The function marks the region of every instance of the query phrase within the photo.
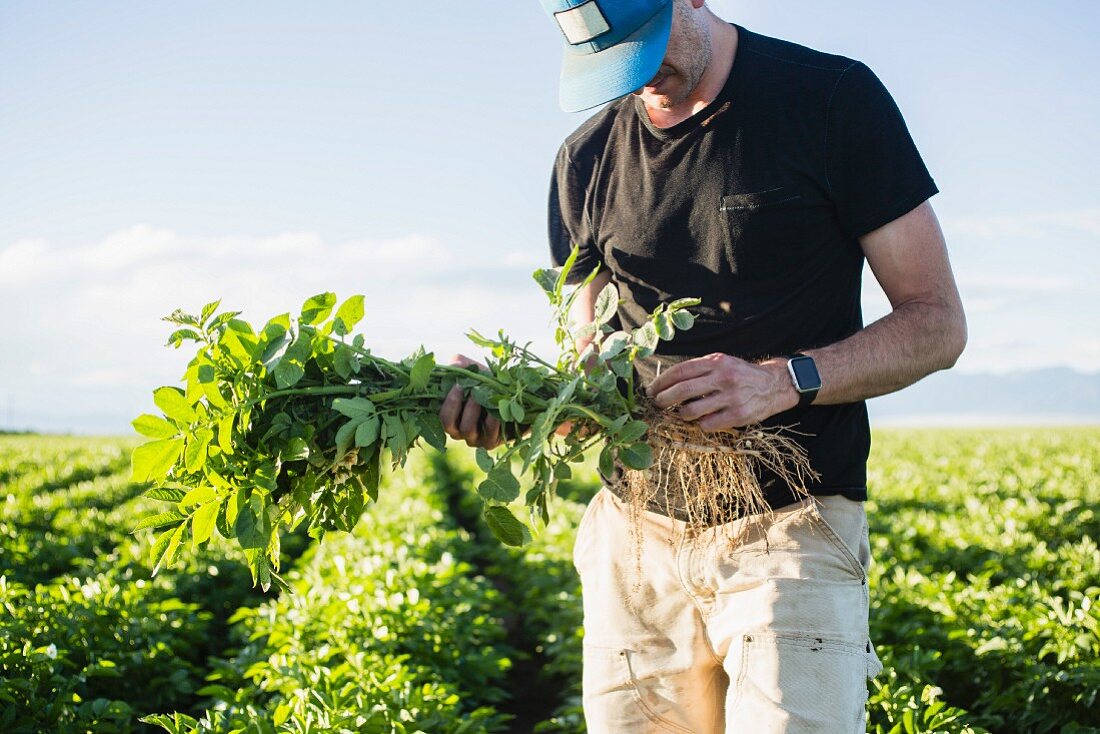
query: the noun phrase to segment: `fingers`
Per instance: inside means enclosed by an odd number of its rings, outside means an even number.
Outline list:
[[[461,417],[463,404],[463,389],[456,384],[450,390],[444,400],[440,410],[439,416],[445,433],[452,438],[458,440],[462,439],[459,423]]]
[[[481,416],[481,406],[471,397],[466,400],[459,423],[459,431],[461,438],[465,440],[468,445],[473,446],[478,446],[480,437],[478,430],[478,423]]]
[[[490,414],[486,414],[485,429],[483,432],[481,445],[487,449],[495,448],[501,444],[501,435],[502,429],[501,422]]]
[[[709,395],[689,402],[681,406],[678,411],[679,417],[684,420],[689,421],[697,420],[705,416],[722,411],[727,407],[720,393],[713,393]]]
[[[701,377],[709,373],[713,369],[714,359],[709,355],[705,357],[695,358],[681,362],[664,371],[651,382],[647,389],[647,395],[654,396],[680,382]]]
[[[659,393],[652,393],[655,404],[662,409],[681,404],[689,400],[705,396],[716,390],[710,379],[700,377],[674,383]]]
[[[738,420],[734,411],[729,409],[725,409],[707,415],[698,421],[699,427],[705,431],[712,432],[716,432],[730,429],[735,427],[739,428],[747,425],[747,421]]]
[[[502,428],[499,420],[484,410],[472,397],[466,398],[463,390],[457,383],[446,395],[440,409],[439,416],[445,433],[453,439],[465,441],[469,446],[490,449],[500,445]],[[461,367],[475,365],[484,370],[484,366],[460,354],[451,357],[450,364]],[[486,418],[479,427],[483,414]]]

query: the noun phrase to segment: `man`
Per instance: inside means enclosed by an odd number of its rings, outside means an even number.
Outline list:
[[[753,424],[793,426],[818,475],[807,500],[775,478],[763,477],[769,517],[722,519],[731,523],[759,522],[732,552],[721,543],[694,542],[676,508],[655,502],[641,520],[642,579],[635,578],[629,507],[606,487],[593,499],[578,530],[574,558],[585,590],[584,707],[591,734],[630,732],[818,732],[829,734],[864,731],[866,680],[881,669],[868,636],[866,465],[870,441],[865,399],[893,391],[955,363],[966,342],[965,320],[940,229],[928,200],[937,191],[889,94],[870,70],[858,62],[753,33],[716,17],[701,0],[541,0],[565,38],[560,96],[563,108],[572,112],[612,101],[565,140],[557,157],[550,199],[551,252],[557,264],[577,245],[577,279],[599,265],[601,273],[577,301],[576,322],[592,321],[595,296],[608,281],[619,286],[621,327],[636,328],[657,304],[681,297],[700,297],[696,325],[636,367],[655,403],[712,432]],[[477,446],[499,441],[494,420],[478,433],[479,408],[458,392],[448,397],[441,414],[447,433]],[[890,300],[893,312],[864,328],[860,308],[860,279],[865,258]]]

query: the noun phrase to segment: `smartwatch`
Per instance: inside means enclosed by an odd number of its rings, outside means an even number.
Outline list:
[[[812,403],[821,387],[821,379],[815,363],[812,357],[798,353],[788,358],[787,368],[795,388],[799,395],[798,409],[804,408]]]

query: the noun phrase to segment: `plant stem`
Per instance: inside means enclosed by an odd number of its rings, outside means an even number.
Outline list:
[[[326,395],[359,394],[365,385],[350,385],[346,386],[316,386],[300,388],[290,388],[269,392],[264,395],[244,402],[240,407],[247,408],[271,398],[299,395]]]

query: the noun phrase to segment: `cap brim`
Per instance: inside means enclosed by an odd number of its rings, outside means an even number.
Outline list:
[[[674,3],[670,2],[636,31],[611,47],[595,53],[578,54],[570,47],[566,46],[562,67],[559,94],[560,105],[567,113],[589,109],[637,90],[654,77],[663,61],[671,31]]]

